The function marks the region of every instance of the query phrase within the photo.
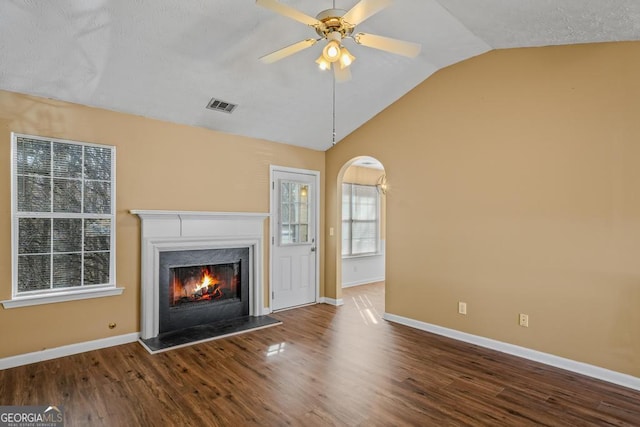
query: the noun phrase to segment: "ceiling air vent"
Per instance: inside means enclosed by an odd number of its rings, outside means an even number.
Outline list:
[[[206,108],[217,111],[225,112],[228,113],[232,113],[237,106],[238,105],[227,102],[214,98],[212,98],[208,104]]]

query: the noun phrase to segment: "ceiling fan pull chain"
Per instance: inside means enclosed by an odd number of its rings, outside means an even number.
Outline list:
[[[332,85],[333,83],[333,97],[332,114],[333,112],[332,121],[333,125],[332,136],[332,145],[333,147],[336,143],[336,93],[335,89],[336,83],[336,78],[334,73]]]

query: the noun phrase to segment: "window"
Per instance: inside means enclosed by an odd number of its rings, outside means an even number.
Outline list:
[[[378,252],[379,231],[379,195],[375,186],[343,183],[342,210],[342,256],[352,256],[370,254],[374,254]]]
[[[308,243],[310,238],[309,231],[309,185],[301,182],[287,181],[280,181],[280,216],[281,220],[280,229],[280,245],[286,245]]]
[[[114,231],[115,217],[115,147],[17,134],[12,134],[12,210],[13,298],[39,297],[91,291],[107,287],[115,288],[115,235]]]

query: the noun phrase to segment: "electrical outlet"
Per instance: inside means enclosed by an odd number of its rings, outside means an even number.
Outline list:
[[[528,327],[529,325],[529,319],[527,314],[520,313],[519,316],[519,325],[523,327]]]
[[[331,227],[329,229],[329,234],[330,236],[334,236],[334,229],[335,228]]]
[[[467,306],[466,302],[458,302],[458,313],[461,314],[466,315],[467,313]]]

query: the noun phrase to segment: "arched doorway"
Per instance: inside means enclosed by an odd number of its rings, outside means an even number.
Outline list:
[[[338,216],[341,228],[340,239],[337,243],[337,262],[340,275],[337,279],[341,289],[377,283],[384,288],[385,274],[386,208],[386,175],[384,167],[379,160],[368,156],[361,156],[352,159],[343,165],[337,178],[338,188]]]

